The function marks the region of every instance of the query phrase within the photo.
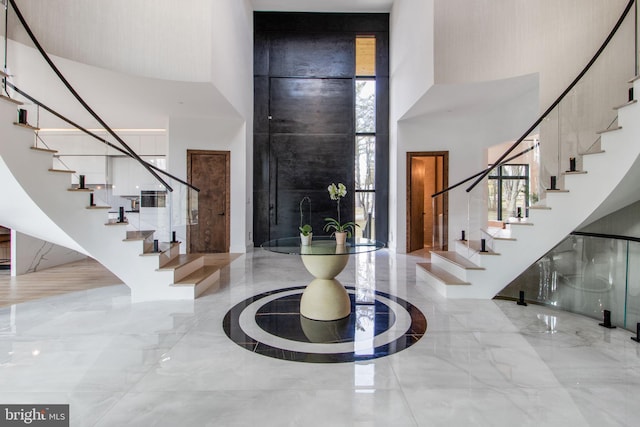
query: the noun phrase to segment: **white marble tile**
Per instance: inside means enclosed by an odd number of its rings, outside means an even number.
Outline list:
[[[255,391],[195,392],[145,393],[129,393],[101,419],[97,426],[146,426],[150,425],[163,426],[216,426],[235,427],[258,426],[307,426],[311,427],[386,426],[411,427],[418,425],[409,411],[403,395],[400,391],[374,390],[370,392],[362,393],[340,390],[273,390],[268,393]]]
[[[129,303],[127,288],[121,285],[70,294],[0,309],[0,402],[71,403],[72,425],[245,426],[249,425],[370,426],[500,426],[637,425],[635,414],[640,387],[640,345],[630,341],[631,331],[602,329],[596,320],[539,306],[522,307],[508,301],[447,300],[415,280],[415,259],[382,251],[375,255],[375,289],[410,301],[424,313],[428,323],[426,335],[414,345],[396,354],[366,362],[326,364],[289,362],[254,354],[228,339],[221,325],[226,312],[234,305],[261,292],[307,284],[312,279],[296,258],[258,250],[239,258],[222,273],[220,288],[207,293],[193,303]],[[351,262],[340,278],[347,285],[356,284],[355,267]]]

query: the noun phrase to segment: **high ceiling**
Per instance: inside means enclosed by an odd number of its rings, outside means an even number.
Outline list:
[[[360,13],[373,12],[390,12],[394,0],[251,0],[255,11],[280,11],[303,12],[356,12]]]

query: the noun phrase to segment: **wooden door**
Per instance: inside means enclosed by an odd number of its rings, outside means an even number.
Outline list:
[[[354,179],[353,154],[355,149],[353,131],[353,83],[351,79],[271,78],[270,99],[269,170],[270,174],[269,203],[269,239],[297,235],[300,220],[299,203],[306,196],[311,199],[311,224],[315,235],[325,234],[322,230],[325,222],[324,217],[337,217],[336,202],[330,199],[327,188],[332,183],[344,183],[349,190],[341,205],[341,217],[343,222],[354,219]]]
[[[411,159],[410,189],[411,187],[410,198],[410,228],[408,246],[410,252],[424,248],[424,227],[425,217],[424,207],[425,187],[425,166],[422,158],[415,157]]]
[[[447,250],[448,197],[446,193],[433,199],[431,195],[448,187],[448,152],[408,152],[407,157],[407,253],[428,247],[432,249]]]
[[[200,189],[198,196],[198,224],[190,225],[187,235],[187,245],[189,253],[217,253],[229,251],[230,237],[230,153],[226,151],[187,150],[187,174],[191,183]]]
[[[329,199],[327,188],[331,183],[347,185],[347,197],[341,201],[341,222],[355,220],[355,104],[355,38],[357,34],[375,34],[378,47],[376,80],[379,84],[376,107],[379,119],[376,123],[376,169],[384,179],[376,180],[376,230],[386,239],[388,187],[387,181],[388,159],[388,14],[298,14],[258,12],[254,16],[254,167],[253,240],[256,245],[274,238],[297,235],[300,222],[299,204],[305,196],[311,198],[311,219],[306,205],[304,222],[310,221],[314,236],[330,234],[323,231],[325,217],[337,217],[336,202]]]

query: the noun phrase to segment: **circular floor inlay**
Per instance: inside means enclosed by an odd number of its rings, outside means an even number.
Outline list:
[[[351,314],[346,318],[332,322],[310,320],[300,315],[299,306],[304,287],[295,287],[266,292],[247,299],[233,307],[225,316],[223,326],[228,337],[245,349],[267,356],[286,360],[323,363],[347,362],[372,359],[392,354],[407,348],[419,340],[426,333],[427,319],[415,306],[400,298],[376,291],[374,301],[365,304],[356,302],[353,288],[347,287],[351,301]]]

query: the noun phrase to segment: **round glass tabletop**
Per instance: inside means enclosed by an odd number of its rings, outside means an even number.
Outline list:
[[[300,237],[289,237],[271,240],[262,244],[261,247],[266,250],[277,253],[296,255],[322,255],[353,254],[371,252],[384,248],[385,244],[379,241],[363,238],[349,239],[345,245],[336,245],[335,239],[328,236],[314,236],[311,245],[301,245],[301,241]]]

